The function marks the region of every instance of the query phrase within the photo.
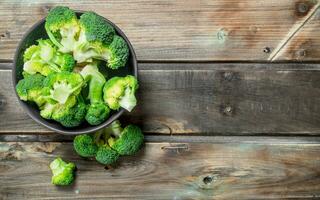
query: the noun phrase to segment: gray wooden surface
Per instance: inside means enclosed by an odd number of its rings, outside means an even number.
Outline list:
[[[136,156],[121,159],[116,167],[105,168],[92,161],[80,159],[75,153],[69,143],[51,142],[44,143],[40,142],[0,142],[1,163],[0,178],[0,195],[5,199],[58,199],[62,198],[93,199],[117,198],[122,199],[271,199],[288,198],[292,199],[320,197],[320,181],[319,177],[320,151],[319,138],[279,139],[268,138],[258,139],[244,139],[237,137],[225,137],[217,141],[217,139],[209,140],[205,143],[186,143],[148,142],[140,153]],[[60,188],[50,185],[51,174],[48,170],[48,164],[56,156],[61,156],[66,159],[77,163],[78,170],[75,184],[67,188]]]
[[[0,199],[153,199],[320,199],[320,189],[320,70],[320,4],[318,0],[284,0],[276,1],[254,0],[206,0],[196,1],[192,0],[162,1],[135,0],[131,1],[121,0],[104,1],[70,0],[40,1],[0,0]],[[141,87],[138,93],[139,103],[133,113],[124,115],[121,120],[127,123],[135,123],[141,126],[146,136],[146,145],[138,155],[121,159],[118,165],[106,167],[77,156],[72,149],[72,136],[58,135],[33,122],[19,106],[11,82],[11,72],[13,55],[18,42],[30,26],[45,16],[50,8],[57,5],[66,5],[79,10],[93,10],[114,22],[123,30],[132,43],[137,54]],[[48,165],[57,155],[78,165],[76,184],[61,189],[50,184],[50,172]]]

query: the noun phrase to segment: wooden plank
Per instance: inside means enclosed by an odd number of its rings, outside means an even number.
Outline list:
[[[160,134],[190,134],[213,135],[253,135],[294,134],[317,135],[320,131],[320,90],[319,85],[320,77],[319,64],[226,64],[222,63],[212,64],[151,64],[145,63],[139,65],[140,87],[138,95],[139,103],[133,113],[127,114],[122,118],[126,122],[139,124],[145,133]],[[11,83],[11,71],[5,70],[0,72],[0,128],[0,133],[46,133],[50,131],[38,125],[29,118],[18,105]]]
[[[0,4],[0,59],[12,59],[14,51],[20,39],[30,26],[40,19],[46,16],[49,9],[57,5],[65,5],[77,10],[93,10],[116,23],[128,36],[136,51],[139,60],[208,60],[212,61],[221,60],[268,60],[270,55],[282,42],[287,40],[298,28],[302,26],[317,6],[317,0],[283,0],[279,1],[251,0],[220,0],[212,1],[208,0],[196,1],[191,0],[161,1],[136,0],[132,1],[122,0],[104,2],[103,0],[88,1],[80,0],[36,1],[2,0]],[[314,53],[312,59],[319,60],[319,54]],[[310,36],[318,38],[316,34]]]
[[[320,143],[319,139],[313,143],[305,143],[302,137],[299,144],[291,144],[263,141],[252,143],[239,140],[231,142],[217,143],[147,143],[144,148],[137,156],[122,158],[118,164],[112,168],[105,168],[97,163],[79,158],[74,152],[70,143],[42,143],[38,142],[30,143],[0,143],[0,153],[1,157],[0,168],[0,198],[5,199],[102,199],[108,198],[131,199],[275,199],[286,198],[303,199],[320,198]],[[51,174],[47,165],[57,156],[61,156],[66,160],[75,162],[78,168],[76,181],[73,186],[63,188],[55,187],[50,184]]]
[[[310,19],[294,36],[276,56],[275,56],[273,60],[288,60],[307,61],[305,60],[312,61],[320,60],[316,58],[320,53],[320,33],[319,35],[320,27],[320,9],[318,8],[314,13]]]

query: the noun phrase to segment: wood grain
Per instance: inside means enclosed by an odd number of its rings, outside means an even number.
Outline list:
[[[135,123],[141,126],[144,132],[150,134],[189,134],[212,135],[270,135],[283,134],[318,135],[320,131],[320,108],[319,104],[320,98],[320,66],[316,64],[235,64],[228,63],[210,64],[151,64],[145,63],[139,65],[140,85],[138,96],[139,103],[135,111],[121,118],[128,123]],[[3,70],[0,74],[0,133],[44,133],[51,132],[32,121],[19,106],[11,84],[11,71]]]
[[[291,144],[263,141],[259,143],[250,143],[239,140],[234,142],[214,143],[147,143],[144,148],[137,156],[122,158],[118,164],[112,168],[105,168],[97,163],[79,158],[73,151],[71,143],[0,143],[0,199],[103,199],[107,198],[118,199],[273,199],[286,198],[303,199],[320,198],[320,150],[319,139],[313,143],[304,143],[302,138],[299,143]],[[63,188],[55,187],[50,184],[51,174],[47,165],[57,156],[61,156],[66,160],[75,162],[78,168],[76,181],[73,186]]]
[[[196,1],[192,0],[160,1],[136,0],[132,1],[124,0],[109,1],[99,0],[92,1],[82,0],[30,1],[10,0],[1,0],[0,5],[0,59],[12,59],[14,51],[23,34],[38,20],[46,16],[49,9],[57,5],[65,5],[77,10],[93,10],[114,22],[122,29],[129,38],[135,49],[139,60],[208,60],[212,61],[223,60],[237,60],[241,61],[254,60],[268,60],[271,53],[282,45],[282,41],[286,41],[302,26],[320,2],[316,0],[283,0],[279,1],[251,0],[218,0],[214,1],[206,0]],[[310,55],[302,60],[319,60],[319,54],[310,51]],[[312,40],[316,40],[318,36],[319,27],[308,37]]]

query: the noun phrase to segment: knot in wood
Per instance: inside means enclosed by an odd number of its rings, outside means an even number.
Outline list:
[[[298,12],[303,14],[309,11],[309,6],[305,3],[298,3],[296,7],[296,8]]]

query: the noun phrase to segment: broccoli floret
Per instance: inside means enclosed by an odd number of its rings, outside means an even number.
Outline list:
[[[74,11],[68,8],[68,7],[59,6],[52,9],[51,9],[46,18],[45,27],[47,33],[51,41],[58,47],[61,52],[65,53],[72,52],[78,36],[80,29],[77,17]]]
[[[30,74],[34,74],[38,72],[39,73],[45,76],[49,75],[51,73],[56,72],[67,71],[71,72],[75,65],[75,61],[70,54],[64,54],[57,51],[50,40],[46,40],[40,39],[37,46],[35,45],[30,46],[24,53],[24,71]]]
[[[96,154],[98,150],[98,147],[94,140],[92,136],[88,134],[82,134],[84,135],[79,135],[74,138],[73,145],[75,150],[80,156],[85,157],[94,157]]]
[[[46,91],[50,92],[50,94],[48,94],[48,98],[49,98],[56,101],[61,104],[64,104],[71,95],[75,95],[76,96],[80,93],[82,88],[84,84],[84,81],[81,75],[77,73],[69,72],[63,72],[59,73],[56,73],[50,74],[45,78],[44,82],[44,86],[48,88]]]
[[[114,77],[107,81],[105,85],[103,90],[104,94],[104,100],[112,110],[117,110],[121,107],[131,112],[132,110],[136,105],[137,101],[135,95],[135,93],[138,88],[138,82],[137,80],[134,76],[128,75],[125,77]]]
[[[60,158],[58,157],[50,163],[50,169],[51,169],[53,174],[51,182],[55,185],[64,186],[72,184],[75,178],[75,171],[76,167],[74,163],[71,162],[67,163]]]
[[[60,123],[66,127],[74,127],[80,125],[83,121],[85,117],[86,113],[87,107],[80,93],[83,85],[84,85],[84,81],[81,75],[77,73],[66,72],[57,73],[51,74],[45,78],[43,82],[44,86],[42,93],[47,102],[41,108],[40,115],[46,119],[52,119]]]
[[[109,115],[110,111],[109,107],[105,104],[102,97],[102,93],[103,87],[106,81],[105,78],[102,73],[100,73],[96,65],[97,64],[90,64],[86,66],[85,66],[81,72],[80,73],[87,82],[89,82],[89,94],[88,96],[90,100],[90,104],[85,118],[86,118],[87,122],[92,125],[96,125],[100,124],[106,120]]]
[[[108,139],[108,143],[110,147],[116,151],[121,155],[133,155],[138,152],[142,145],[144,140],[144,136],[140,128],[134,125],[129,125],[123,129],[122,130],[121,125],[119,121],[115,121],[105,130],[107,134],[108,133],[109,133],[113,136]]]
[[[105,130],[101,130],[91,135],[92,134],[88,134],[80,135],[75,137],[73,143],[75,151],[81,156],[84,157],[95,157],[97,161],[98,162],[102,164],[107,165],[115,163],[118,159],[119,158],[119,154],[108,145],[108,140],[111,136],[103,131]]]
[[[107,64],[109,68],[113,69],[117,69],[125,66],[128,60],[129,54],[129,49],[127,44],[125,40],[121,37],[116,35],[108,48],[108,61],[107,59],[108,64]]]
[[[87,107],[85,103],[83,101],[81,96],[80,94],[77,98],[77,104],[72,107],[68,109],[62,109],[58,111],[57,110],[53,112],[52,118],[62,124],[63,126],[68,127],[74,127],[78,126],[84,121],[87,109]]]
[[[113,27],[109,24],[100,16],[93,12],[87,12],[82,15],[81,16],[79,21],[81,29],[78,41],[74,50],[74,57],[79,63],[84,62],[92,61],[93,59],[97,59],[107,61],[107,66],[113,69],[125,66],[129,56],[129,50],[128,46],[126,42],[122,37],[115,35],[115,31]]]
[[[95,157],[98,162],[105,165],[109,165],[115,163],[119,158],[119,153],[118,155],[117,151],[113,150],[108,144],[103,144],[105,145],[100,146],[97,152]]]
[[[25,79],[20,80],[16,86],[16,90],[18,95],[21,100],[26,101],[31,101],[35,102],[38,106],[42,106],[45,102],[44,98],[42,96],[42,90],[45,77],[39,74],[35,74],[33,75],[29,75],[24,78]]]

